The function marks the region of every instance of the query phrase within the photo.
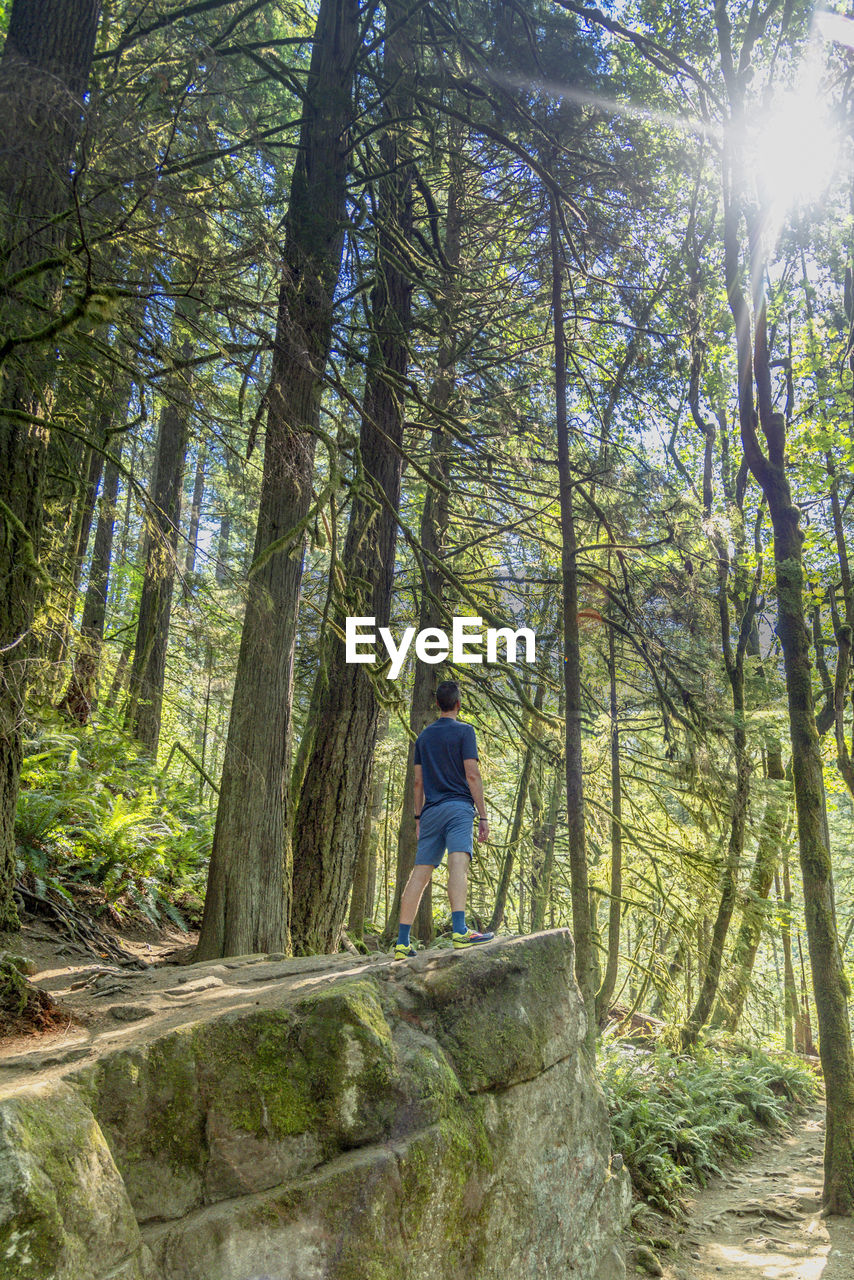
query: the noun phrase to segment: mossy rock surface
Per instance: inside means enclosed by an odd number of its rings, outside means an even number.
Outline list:
[[[429,1280],[490,1280],[494,1277],[572,1275],[577,1280],[601,1280],[600,1263],[613,1255],[628,1197],[628,1179],[610,1175],[607,1114],[583,1045],[585,1020],[574,978],[572,938],[561,932],[494,942],[469,953],[423,953],[410,963],[335,968],[331,963],[278,962],[274,974],[253,956],[243,964],[262,979],[250,998],[200,1018],[147,1032],[136,1046],[113,1049],[90,1065],[65,1068],[65,1082],[8,1096],[0,1111],[12,1189],[1,1223],[8,1255],[22,1280],[103,1280],[93,1256],[107,1258],[111,1280]]]
[[[7,1280],[92,1280],[110,1274],[123,1263],[126,1280],[139,1280],[154,1273],[143,1255],[139,1229],[124,1185],[96,1120],[76,1091],[60,1083],[0,1101],[0,1274]]]
[[[448,1052],[465,1088],[474,1091],[502,1087],[529,1079],[578,1051],[584,1036],[586,1022],[574,976],[574,949],[570,933],[565,930],[484,945],[464,954],[464,960],[450,955],[425,974],[421,986],[422,1001],[432,1012],[436,1037]]]
[[[141,1049],[119,1052],[78,1073],[78,1080],[109,1141],[140,1221],[178,1217],[206,1202],[262,1190],[301,1175],[342,1150],[382,1138],[391,1132],[395,1113],[397,1076],[393,1041],[374,984],[348,979],[284,1008],[229,1015],[173,1031]]]

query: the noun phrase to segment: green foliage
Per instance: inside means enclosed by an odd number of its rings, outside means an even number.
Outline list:
[[[705,1184],[711,1176],[721,1172],[721,1160],[747,1157],[756,1133],[786,1124],[787,1104],[803,1104],[816,1093],[816,1081],[807,1068],[798,1059],[755,1051],[746,1056],[725,1057],[708,1049],[691,1055],[676,1056],[661,1048],[647,1053],[613,1042],[604,1049],[600,1063],[602,1080],[610,1110],[613,1148],[623,1156],[637,1192],[658,1209],[673,1214],[679,1212],[681,1195],[691,1182]]]
[[[203,890],[211,837],[208,814],[192,800],[189,788],[159,773],[133,742],[104,725],[76,732],[47,723],[26,745],[15,825],[19,875],[34,894],[45,899],[51,892],[71,901],[75,887],[95,887],[107,907],[119,917],[138,913],[157,924],[166,916],[185,930],[187,926],[175,900],[198,899]]]

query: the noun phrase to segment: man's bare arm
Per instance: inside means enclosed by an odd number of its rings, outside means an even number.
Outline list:
[[[486,814],[482,780],[477,759],[465,759],[463,763],[467,782],[480,820],[478,836],[478,840],[486,840],[488,835],[488,821]]]
[[[417,819],[420,815],[423,809],[424,799],[423,774],[422,766],[415,763],[413,773],[414,811]]]

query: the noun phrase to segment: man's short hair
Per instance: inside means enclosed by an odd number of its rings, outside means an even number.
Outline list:
[[[439,707],[442,711],[451,711],[459,700],[460,702],[460,692],[458,684],[454,681],[447,680],[440,683],[437,689],[436,696],[436,700]]]

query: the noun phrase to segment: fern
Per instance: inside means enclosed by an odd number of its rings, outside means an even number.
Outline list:
[[[15,828],[18,851],[18,874],[29,889],[41,898],[55,892],[70,901],[74,887],[97,886],[108,906],[120,916],[135,913],[157,923],[165,916],[186,931],[186,922],[172,899],[197,897],[203,890],[211,840],[211,815],[199,807],[186,788],[157,772],[134,744],[113,731],[95,727],[73,732],[48,725],[26,744]]]
[[[662,1211],[679,1213],[682,1193],[690,1182],[703,1184],[721,1171],[723,1159],[746,1157],[758,1131],[782,1126],[788,1117],[782,1099],[799,1105],[815,1095],[815,1081],[803,1064],[792,1058],[773,1058],[758,1051],[746,1057],[719,1058],[707,1052],[677,1057],[660,1048],[650,1053],[612,1042],[603,1046],[600,1065],[610,1112],[613,1148],[622,1154],[637,1192]]]

